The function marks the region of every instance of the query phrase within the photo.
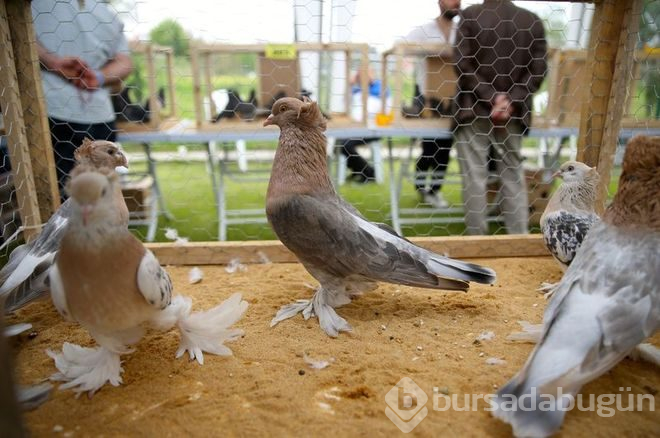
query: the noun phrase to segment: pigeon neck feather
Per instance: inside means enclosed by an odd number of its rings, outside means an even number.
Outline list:
[[[327,171],[326,146],[326,138],[320,129],[308,128],[304,129],[292,124],[287,124],[281,128],[281,133],[278,148],[275,155],[268,191],[268,198],[291,194],[318,193],[335,192]]]

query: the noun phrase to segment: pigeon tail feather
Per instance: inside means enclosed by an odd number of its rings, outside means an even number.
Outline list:
[[[432,254],[429,260],[428,267],[431,273],[444,277],[448,277],[465,281],[472,281],[484,284],[491,284],[495,282],[496,278],[496,273],[492,269],[479,265]]]

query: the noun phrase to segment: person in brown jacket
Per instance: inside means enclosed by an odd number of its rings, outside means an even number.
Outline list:
[[[466,8],[457,32],[455,54],[458,88],[455,101],[456,115],[455,143],[463,177],[463,199],[468,234],[485,234],[489,231],[486,220],[487,204],[488,150],[491,143],[496,153],[497,172],[501,179],[502,209],[508,233],[528,233],[528,199],[520,152],[522,137],[530,126],[533,94],[539,89],[547,70],[546,54],[547,48],[543,23],[534,13],[518,7],[508,0],[485,0],[483,4]]]

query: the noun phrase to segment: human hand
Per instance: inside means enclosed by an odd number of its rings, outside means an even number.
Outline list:
[[[98,77],[93,69],[84,61],[77,57],[64,57],[54,59],[48,69],[57,73],[72,83],[73,85],[82,90],[91,90],[99,88],[100,84],[99,83]]]
[[[495,94],[492,105],[490,117],[492,121],[496,124],[503,124],[507,122],[511,117],[513,112],[513,108],[511,100],[508,95],[503,93]]]

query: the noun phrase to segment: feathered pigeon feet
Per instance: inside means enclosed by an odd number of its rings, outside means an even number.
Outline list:
[[[551,298],[555,291],[555,290],[559,283],[550,283],[544,282],[540,284],[542,285],[536,290],[540,293],[544,294],[544,298],[547,300]]]
[[[334,305],[326,303],[327,297],[327,292],[323,287],[319,287],[315,293],[311,300],[297,300],[295,303],[283,306],[272,320],[270,326],[272,327],[284,320],[292,317],[301,312],[305,320],[317,315],[321,327],[330,337],[337,337],[341,331],[347,332],[352,331],[352,327],[341,317],[337,314],[334,308],[350,302],[350,298],[348,297],[338,303],[333,303]]]
[[[204,364],[203,352],[224,356],[229,356],[233,353],[223,342],[231,341],[243,335],[243,330],[229,328],[243,316],[247,309],[248,303],[241,299],[241,294],[235,293],[219,305],[207,311],[191,314],[192,300],[188,297],[178,295],[173,298],[171,303],[157,318],[154,323],[158,328],[166,330],[176,324],[181,334],[181,342],[176,354],[177,359],[187,351],[191,360],[196,359],[200,364]]]
[[[61,353],[57,353],[51,350],[46,351],[49,356],[54,359],[55,365],[59,372],[52,375],[49,380],[68,382],[59,386],[59,390],[72,389],[79,395],[84,392],[88,392],[90,397],[107,382],[114,386],[118,386],[122,381],[121,375],[123,371],[120,360],[120,354],[103,347],[88,348],[65,342]]]

